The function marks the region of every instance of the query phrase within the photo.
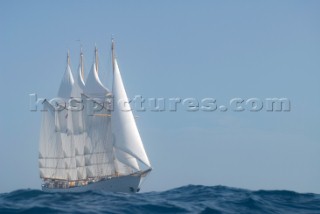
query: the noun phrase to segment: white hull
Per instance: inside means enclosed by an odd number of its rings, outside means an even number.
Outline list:
[[[130,175],[124,176],[114,177],[107,179],[91,183],[87,185],[67,188],[49,188],[44,186],[43,184],[42,189],[42,190],[46,192],[81,192],[98,190],[101,191],[115,192],[134,193],[140,191],[139,186],[142,178],[147,174],[149,170],[147,170],[147,171]]]

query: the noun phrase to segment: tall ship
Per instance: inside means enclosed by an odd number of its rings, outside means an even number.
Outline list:
[[[81,49],[79,67],[74,79],[71,69],[69,52],[67,58],[67,66],[61,82],[55,102],[44,100],[43,105],[39,149],[39,162],[40,176],[43,181],[42,190],[48,192],[80,192],[92,190],[133,193],[138,192],[142,181],[150,172],[152,168],[145,150],[131,109],[115,55],[113,39],[111,48],[112,56],[112,91],[103,85],[99,78],[99,64],[97,47],[95,50],[95,55],[93,64],[85,82],[84,79],[84,63],[83,54]]]

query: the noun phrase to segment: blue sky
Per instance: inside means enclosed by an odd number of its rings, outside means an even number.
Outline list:
[[[304,192],[320,192],[320,109],[320,1],[198,1],[163,1],[159,2],[141,1],[0,1],[0,88],[2,92],[2,101],[0,116],[0,193],[22,188],[40,188],[38,165],[38,143],[40,124],[40,112],[29,112],[29,93],[37,93],[39,97],[53,98],[56,94],[66,65],[66,52],[70,50],[72,68],[75,72],[79,62],[80,39],[84,49],[86,74],[93,61],[94,47],[96,43],[100,53],[100,77],[104,83],[110,82],[110,37],[115,35],[118,60],[129,97],[140,95],[146,97],[215,98],[218,104],[228,104],[229,100],[236,97],[246,99],[254,97],[261,99],[276,97],[285,97],[291,100],[291,112],[249,112],[218,111],[208,112],[187,112],[182,107],[176,112],[137,112],[137,123],[148,154],[154,169],[143,185],[143,191],[158,191],[189,184],[222,185],[253,189],[286,189]]]

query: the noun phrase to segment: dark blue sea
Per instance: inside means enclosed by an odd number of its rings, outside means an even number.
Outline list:
[[[265,214],[272,213],[309,214],[320,214],[320,195],[311,193],[303,194],[290,191],[279,190],[271,191],[252,191],[222,186],[213,186],[189,185],[161,192],[152,192],[133,194],[112,193],[102,192],[68,193],[47,193],[37,190],[19,190],[8,193],[4,193],[0,194],[0,213],[87,213],[189,213],[216,213],[237,214],[241,213],[250,214],[254,214],[261,213]]]

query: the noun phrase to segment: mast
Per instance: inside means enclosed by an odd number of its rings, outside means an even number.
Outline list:
[[[115,58],[114,48],[115,44],[114,46],[114,40],[112,37],[111,41],[112,41],[111,47],[112,55],[112,61],[113,73],[115,68],[114,62]]]
[[[81,76],[83,80],[84,78],[84,68],[83,55],[83,51],[81,46],[80,58],[80,62]]]
[[[111,39],[112,44],[111,42],[111,50],[112,66],[112,77],[113,75],[112,82],[112,93],[114,92],[114,88],[115,76],[115,44],[113,36]]]
[[[112,87],[111,89],[113,94],[114,88],[113,90],[114,84],[114,71],[115,67],[114,62],[115,57],[114,54],[114,40],[112,36],[111,41],[111,52],[112,68],[112,76],[113,74],[112,83]],[[115,169],[115,174],[118,175],[118,173],[119,173],[117,169],[119,168],[119,167],[116,160],[115,151],[113,147],[114,152],[112,153]],[[112,141],[114,141],[114,137],[112,134]]]
[[[98,50],[96,46],[95,47],[95,59],[96,71],[98,74],[98,59],[99,61],[98,56]]]

